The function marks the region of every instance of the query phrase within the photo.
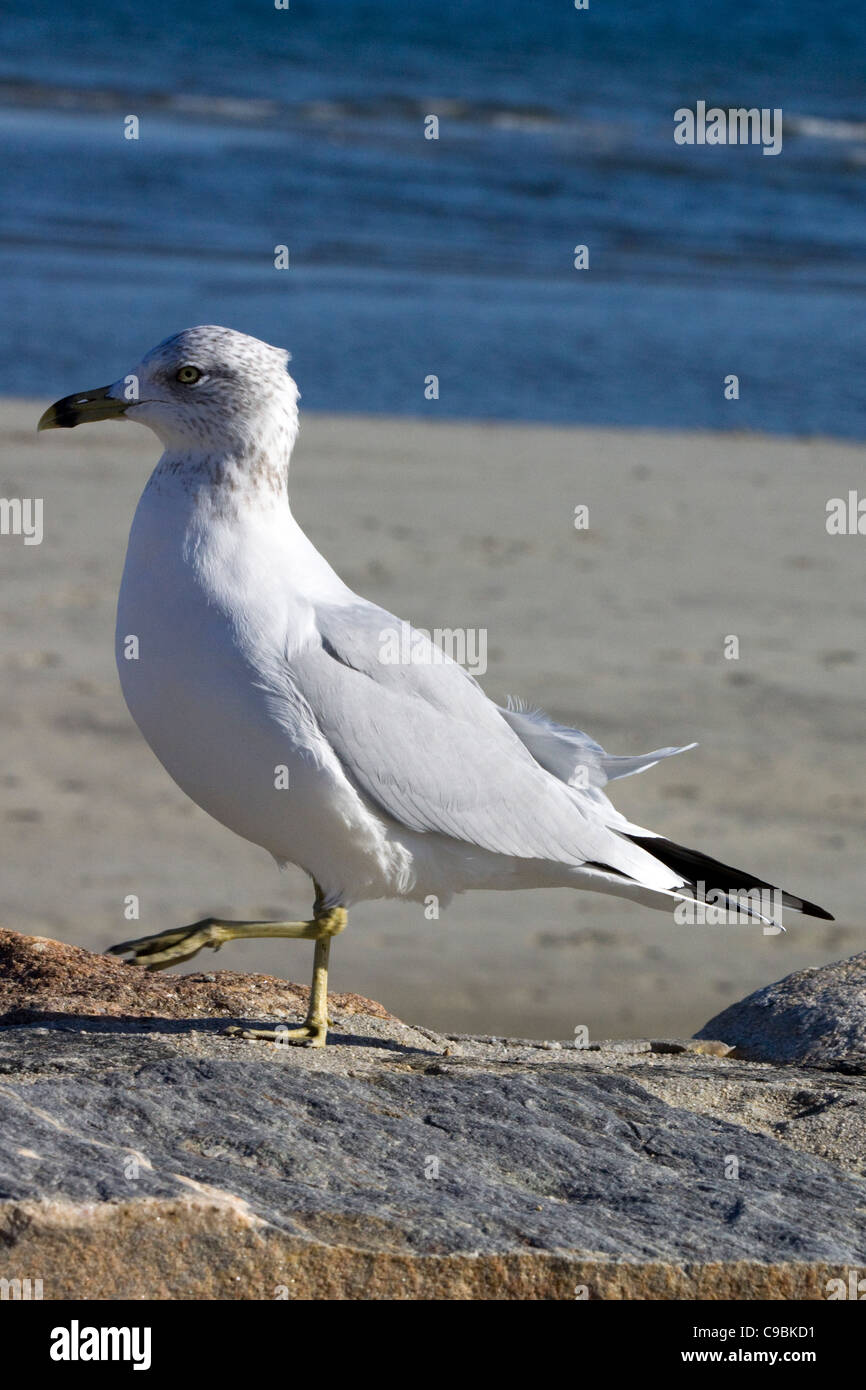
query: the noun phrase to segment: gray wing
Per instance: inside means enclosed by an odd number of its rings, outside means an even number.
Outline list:
[[[362,602],[352,606],[316,606],[318,636],[288,661],[291,677],[352,783],[394,820],[415,831],[440,833],[501,854],[572,864],[601,863],[647,881],[655,869],[666,884],[672,876],[643,851],[613,832],[606,824],[598,803],[546,772],[474,680],[421,634],[412,629],[413,662],[388,662],[386,636],[400,628],[399,620],[384,610]]]

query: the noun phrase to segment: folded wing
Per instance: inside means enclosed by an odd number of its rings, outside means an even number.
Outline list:
[[[440,833],[500,854],[577,866],[584,863],[600,864],[650,887],[668,890],[681,884],[679,876],[607,824],[606,807],[614,822],[622,821],[604,797],[568,784],[546,768],[472,678],[419,632],[411,632],[411,661],[389,661],[398,620],[384,610],[362,602],[357,605],[317,606],[313,640],[288,658],[288,675],[308,704],[349,779],[386,814],[413,831]]]

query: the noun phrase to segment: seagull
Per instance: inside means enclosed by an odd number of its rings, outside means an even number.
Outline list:
[[[502,708],[488,698],[474,677],[416,628],[400,660],[386,659],[402,620],[349,589],[294,520],[288,497],[289,461],[298,431],[298,390],[287,369],[288,352],[223,326],[196,326],[168,338],[113,384],[60,399],[42,415],[37,429],[69,428],[106,419],[131,421],[151,428],[165,448],[134,512],[118,603],[115,653],[123,694],[136,725],[165,769],[189,797],[225,827],[310,875],[316,896],[310,920],[234,921],[213,918],[113,946],[110,950],[157,971],[236,938],[283,937],[314,941],[314,965],[307,1017],[299,1029],[229,1029],[233,1035],[323,1048],[328,1035],[327,984],[331,939],[346,929],[348,908],[361,901],[393,898],[445,905],[455,892],[555,887],[590,889],[664,909],[714,893],[730,904],[766,889],[791,910],[832,920],[824,909],[628,821],[609,801],[604,786],[696,745],[662,748],[643,756],[611,756],[589,736],[514,702]],[[757,906],[748,915],[769,920]]]

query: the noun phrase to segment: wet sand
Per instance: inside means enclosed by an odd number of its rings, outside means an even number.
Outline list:
[[[826,501],[863,486],[866,447],[820,440],[305,416],[293,466],[294,513],[350,585],[419,626],[486,630],[488,668],[481,681],[492,698],[518,695],[622,754],[697,740],[700,748],[613,787],[614,802],[634,820],[811,898],[836,914],[836,924],[787,915],[788,935],[765,937],[755,926],[679,926],[667,915],[601,896],[556,891],[465,895],[432,923],[415,904],[364,904],[333,951],[333,988],[369,994],[406,1019],[443,1030],[565,1037],[584,1024],[592,1037],[685,1035],[743,994],[784,974],[864,949],[865,696],[866,537],[827,535]],[[279,872],[266,854],[213,823],[174,786],[139,736],[121,698],[113,660],[114,607],[132,509],[160,450],[149,432],[118,423],[35,436],[42,402],[0,401],[0,497],[44,498],[43,543],[0,535],[0,819],[3,829],[1,924],[95,948],[215,913],[238,917],[307,915],[311,890],[300,871]],[[186,969],[249,968],[307,982],[312,952],[306,943],[251,941],[199,959]],[[574,509],[589,507],[589,529],[574,530]],[[128,895],[139,899],[139,921],[123,917]],[[739,638],[739,660],[724,659],[725,639]]]

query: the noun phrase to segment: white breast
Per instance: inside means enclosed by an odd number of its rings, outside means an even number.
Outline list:
[[[314,569],[316,586],[348,593],[294,522],[285,503],[248,507],[223,518],[157,470],[141,499],[133,522],[118,604],[116,639],[117,662],[124,697],[140,731],[169,774],[199,806],[238,834],[312,873],[327,891],[348,900],[392,892],[394,875],[405,878],[405,856],[388,842],[383,824],[352,788],[290,680],[290,654],[310,638],[315,613],[305,595],[306,577]]]

